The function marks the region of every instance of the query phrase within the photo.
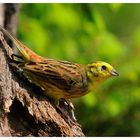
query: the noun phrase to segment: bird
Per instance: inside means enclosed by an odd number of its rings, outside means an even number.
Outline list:
[[[88,64],[80,64],[72,62],[62,60],[58,60],[47,58],[45,58],[37,54],[23,44],[6,30],[1,26],[0,25],[0,29],[3,33],[5,35],[10,38],[13,43],[14,43],[21,54],[20,58],[24,61],[17,66],[21,68],[31,81],[44,90],[44,93],[55,100],[55,105],[59,107],[59,103],[60,99],[65,99],[66,101],[70,99],[80,97],[85,95],[91,91],[95,90],[98,85],[104,81],[110,78],[110,77],[119,76],[119,73],[115,70],[113,66],[106,62],[102,61],[98,61]]]

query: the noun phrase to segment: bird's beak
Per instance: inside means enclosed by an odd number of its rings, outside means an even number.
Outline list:
[[[109,73],[113,76],[119,76],[118,72],[114,69]]]

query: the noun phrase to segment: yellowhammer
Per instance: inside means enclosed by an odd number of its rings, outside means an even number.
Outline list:
[[[24,61],[24,63],[20,63],[18,66],[23,70],[34,83],[42,88],[46,94],[55,99],[57,106],[59,103],[59,99],[63,98],[67,100],[68,99],[82,96],[86,94],[90,91],[97,87],[95,86],[110,77],[119,75],[113,67],[109,64],[105,62],[99,61],[95,62],[91,64],[84,65],[82,64],[78,64],[66,61],[55,60],[41,57],[28,48],[15,38],[7,31],[4,28],[0,27],[0,30],[6,35],[14,42],[21,54]]]

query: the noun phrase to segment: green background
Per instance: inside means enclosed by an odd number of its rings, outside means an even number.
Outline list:
[[[140,59],[140,4],[22,4],[21,11],[19,15],[18,38],[30,48],[39,54],[45,57],[64,60],[86,64],[99,60],[105,61],[113,65],[120,75],[119,77],[109,79],[97,88],[91,93],[83,97],[73,100],[76,109],[75,112],[78,121],[82,126],[83,131],[86,136],[140,136]]]

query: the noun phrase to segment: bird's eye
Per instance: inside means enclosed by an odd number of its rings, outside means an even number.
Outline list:
[[[101,70],[106,70],[107,68],[104,64],[101,68]]]

